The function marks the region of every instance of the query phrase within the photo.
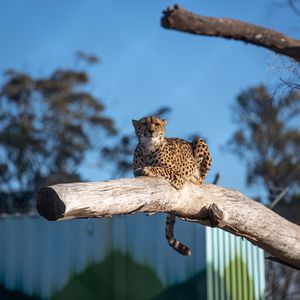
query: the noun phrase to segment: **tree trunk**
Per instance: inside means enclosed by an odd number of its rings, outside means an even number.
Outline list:
[[[214,18],[197,15],[186,10],[178,5],[174,5],[176,6],[169,8],[165,11],[161,21],[162,26],[166,28],[200,35],[220,37],[231,39],[239,40],[269,49],[275,52],[292,58],[298,62],[300,62],[300,40],[293,39],[281,33],[259,26],[237,20],[225,18]]]
[[[179,192],[163,179],[150,177],[140,177],[131,179],[122,179],[100,182],[95,182],[60,184],[42,188],[39,192],[37,206],[39,213],[48,220],[63,220],[73,218],[109,217],[114,215],[139,213],[137,212],[150,213],[166,212],[172,213],[184,220],[214,227],[219,227],[238,236],[243,237],[268,252],[278,260],[293,267],[300,269],[300,227],[286,220],[261,204],[248,198],[237,191],[210,184],[203,184],[200,188],[188,182]]]

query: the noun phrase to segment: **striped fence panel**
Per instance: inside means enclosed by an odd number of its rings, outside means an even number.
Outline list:
[[[264,299],[265,282],[264,255],[263,251],[246,240],[235,236],[222,230],[215,228],[206,228],[206,249],[207,271],[207,288],[208,300],[259,300]]]

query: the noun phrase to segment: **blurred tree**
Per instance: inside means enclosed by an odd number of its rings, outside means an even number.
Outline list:
[[[275,211],[293,222],[300,224],[300,126],[300,94],[294,89],[275,95],[270,94],[265,86],[258,86],[241,93],[233,107],[233,111],[238,128],[233,135],[229,142],[229,148],[247,163],[247,181],[248,185],[259,185],[263,187],[266,192],[266,196],[257,195],[258,199],[269,205],[277,199],[279,194],[284,191],[289,190],[274,208]],[[289,268],[273,262],[267,262],[267,278],[266,299],[294,299],[291,295],[297,295],[295,299],[298,298],[300,291],[300,287],[299,283],[300,279],[299,273]]]
[[[273,202],[280,192],[286,188],[290,189],[284,197],[283,201],[279,202],[276,207],[279,212],[286,206],[300,205],[300,130],[299,126],[300,122],[300,93],[294,90],[282,95],[271,95],[264,85],[249,89],[239,95],[233,109],[235,120],[239,127],[235,132],[229,142],[229,148],[247,163],[247,183],[249,186],[256,184],[262,185],[267,193],[266,199],[261,199],[269,204]],[[295,222],[300,223],[299,214],[294,214],[291,210],[285,217]]]
[[[87,72],[68,69],[58,69],[47,78],[34,78],[28,74],[11,70],[6,71],[5,79],[0,92],[0,211],[11,212],[17,210],[30,210],[33,206],[32,200],[38,188],[42,186],[59,182],[80,181],[80,176],[77,170],[84,158],[86,153],[106,134],[115,134],[116,130],[112,119],[104,115],[104,104],[85,90],[89,82],[89,78]],[[91,62],[96,64],[94,57]]]
[[[272,5],[274,5],[278,7],[279,9],[287,7],[289,7],[293,13],[294,12],[297,16],[300,16],[300,1],[298,0],[273,0],[272,3],[273,1]]]

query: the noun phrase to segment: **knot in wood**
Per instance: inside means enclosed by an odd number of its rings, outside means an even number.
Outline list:
[[[208,214],[208,218],[210,222],[212,227],[223,227],[222,224],[224,214],[223,213],[219,207],[214,203],[212,203],[207,209]]]

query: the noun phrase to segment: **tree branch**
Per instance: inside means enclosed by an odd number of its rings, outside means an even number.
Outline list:
[[[300,40],[293,39],[281,33],[259,26],[233,19],[223,18],[214,18],[197,15],[186,10],[178,5],[174,5],[176,6],[169,8],[165,11],[161,21],[162,26],[166,28],[200,35],[221,37],[231,39],[239,40],[269,49],[277,53],[288,56],[299,62],[300,62]]]
[[[48,220],[62,220],[74,218],[108,217],[113,215],[130,214],[141,212],[147,213],[170,212],[184,220],[221,228],[238,236],[243,237],[262,248],[278,259],[296,268],[300,268],[300,227],[286,220],[261,204],[250,199],[237,191],[210,184],[204,184],[200,188],[190,183],[186,183],[183,189],[178,191],[163,179],[150,177],[141,177],[130,179],[122,179],[100,182],[61,184],[43,188],[39,191],[37,206],[39,213]]]

